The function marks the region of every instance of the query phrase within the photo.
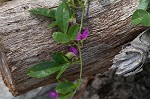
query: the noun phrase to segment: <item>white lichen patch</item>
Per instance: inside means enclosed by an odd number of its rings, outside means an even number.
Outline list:
[[[119,75],[127,76],[135,74],[142,71],[143,69],[143,64],[147,61],[145,60],[149,60],[149,56],[150,44],[150,29],[147,30],[142,33],[136,38],[133,41],[128,44],[124,46],[123,47],[119,54],[115,56],[114,61],[113,59],[113,64],[111,68],[112,69],[116,69],[116,74]]]

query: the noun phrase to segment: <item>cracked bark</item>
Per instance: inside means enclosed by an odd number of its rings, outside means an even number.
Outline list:
[[[56,76],[51,76],[46,78],[38,79],[31,78],[26,75],[26,70],[34,64],[44,61],[51,59],[51,53],[56,50],[67,50],[67,48],[58,44],[52,40],[51,35],[52,30],[47,30],[47,25],[52,22],[45,18],[41,17],[31,16],[28,12],[29,9],[39,7],[56,7],[58,4],[58,0],[55,0],[47,2],[42,0],[30,1],[32,0],[14,0],[5,3],[0,6],[0,52],[1,50],[0,57],[0,64],[1,72],[3,76],[3,79],[5,83],[9,88],[13,95],[18,95],[26,92],[38,87],[55,82],[54,77]],[[96,74],[101,73],[107,70],[112,64],[112,60],[114,56],[118,53],[122,45],[134,39],[137,35],[141,33],[144,29],[143,27],[132,27],[130,24],[130,18],[132,14],[135,10],[138,4],[138,0],[90,0],[88,7],[88,11],[85,23],[88,24],[90,32],[89,40],[86,41],[83,50],[84,65],[83,72],[83,77]],[[72,66],[69,70],[65,72],[64,77],[70,80],[74,80],[79,77],[79,66]]]

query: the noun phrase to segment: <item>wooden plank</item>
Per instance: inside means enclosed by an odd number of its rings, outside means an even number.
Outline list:
[[[51,57],[51,53],[55,50],[68,50],[66,47],[58,45],[57,43],[52,40],[51,35],[52,30],[47,30],[47,26],[51,21],[42,17],[30,16],[28,10],[32,8],[41,7],[56,7],[58,4],[58,0],[49,0],[49,2],[42,0],[30,1],[32,0],[14,0],[0,6],[0,53],[0,64],[1,72],[3,76],[3,79],[5,83],[9,88],[13,95],[17,95],[21,94],[38,87],[55,82],[53,75],[49,77],[41,79],[35,79],[28,76],[26,74],[27,69],[33,65],[43,61],[49,60]],[[84,60],[84,77],[106,71],[111,66],[114,55],[118,53],[120,49],[120,46],[134,39],[140,32],[145,29],[141,27],[132,27],[130,24],[130,18],[132,14],[136,8],[138,4],[138,0],[90,0],[89,4],[87,8],[87,15],[86,19],[84,23],[88,24],[90,32],[89,40],[86,41],[83,50],[82,49]],[[63,76],[70,80],[74,80],[79,77],[79,66],[74,66],[68,70]]]

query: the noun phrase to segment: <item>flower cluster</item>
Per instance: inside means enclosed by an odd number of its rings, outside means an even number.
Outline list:
[[[88,28],[86,28],[82,34],[79,32],[77,38],[76,39],[77,41],[84,40],[88,37],[89,31],[88,33]]]
[[[89,31],[87,27],[82,34],[79,32],[76,38],[76,41],[79,41],[87,39],[88,35],[89,35]],[[78,53],[77,48],[76,48],[72,46],[70,48],[70,52],[74,53],[74,55],[77,55]]]

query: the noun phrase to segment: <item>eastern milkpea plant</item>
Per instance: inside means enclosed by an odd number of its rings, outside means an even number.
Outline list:
[[[38,64],[35,65],[27,71],[27,73],[30,77],[39,78],[45,77],[49,76],[53,74],[57,74],[56,78],[58,82],[58,84],[55,90],[50,93],[51,94],[57,99],[65,99],[68,97],[73,97],[79,87],[81,83],[82,78],[82,72],[83,62],[81,48],[82,50],[84,39],[85,41],[88,36],[89,32],[87,27],[85,28],[83,28],[83,22],[85,10],[85,7],[87,3],[87,0],[76,0],[76,2],[73,0],[66,0],[59,4],[59,5],[57,9],[38,8],[32,9],[29,11],[31,14],[40,15],[51,18],[54,21],[47,27],[50,29],[54,27],[58,27],[58,31],[53,33],[52,36],[52,37],[57,43],[64,44],[70,46],[70,50],[68,53],[58,52],[53,52],[52,56],[52,60]],[[66,70],[74,64],[80,64],[80,74],[79,78],[76,83],[69,82],[69,81],[63,78],[63,82],[59,80],[61,76],[65,71]],[[76,17],[75,11],[76,11],[78,10],[82,11],[82,13],[80,23],[77,23],[76,20],[77,15]]]
[[[150,25],[150,18],[149,9],[150,7],[149,6],[150,0],[139,0],[139,4],[138,9],[134,12],[132,16],[131,23],[134,25],[139,25],[139,24],[143,26],[149,27]]]

